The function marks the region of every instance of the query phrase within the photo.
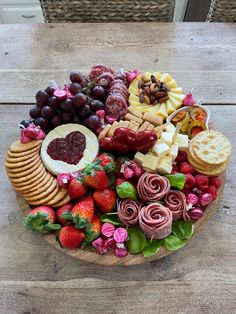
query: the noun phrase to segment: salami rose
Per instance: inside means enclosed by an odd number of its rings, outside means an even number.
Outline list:
[[[138,183],[137,188],[140,198],[144,201],[153,201],[151,202],[157,201],[163,198],[170,190],[170,184],[167,178],[164,177],[157,174],[153,174],[145,172],[139,179]]]
[[[141,204],[140,203],[133,200],[127,199],[120,201],[118,205],[118,214],[119,218],[124,224],[124,225],[129,227],[138,223],[138,217],[141,206]]]
[[[139,213],[139,224],[140,228],[148,238],[155,239],[161,239],[166,237],[171,234],[172,228],[172,214],[170,210],[162,205],[158,203],[151,203],[151,204],[142,208],[141,209]]]
[[[174,190],[170,190],[170,191],[164,198],[164,205],[169,208],[172,213],[173,217],[173,220],[177,220],[183,218],[183,214],[186,210],[186,205],[187,205],[186,201],[186,197],[184,193],[180,191]]]

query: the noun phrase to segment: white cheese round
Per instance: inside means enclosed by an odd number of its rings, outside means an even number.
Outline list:
[[[97,137],[91,130],[82,125],[76,124],[70,123],[72,124],[64,124],[57,127],[48,133],[45,139],[43,140],[41,148],[41,158],[44,164],[48,171],[49,171],[55,175],[62,173],[69,173],[79,171],[85,168],[89,163],[93,162],[97,155],[99,150],[99,145]],[[50,142],[57,138],[65,138],[69,134],[77,131],[81,132],[85,137],[86,142],[86,146],[81,159],[76,165],[70,164],[60,160],[55,160],[51,158],[47,152],[47,148]]]

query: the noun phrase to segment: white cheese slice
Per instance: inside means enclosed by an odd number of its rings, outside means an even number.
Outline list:
[[[166,123],[165,130],[170,133],[175,133],[176,128],[175,127],[172,123],[168,123],[167,125]]]
[[[97,155],[99,150],[99,145],[97,137],[94,133],[83,125],[75,124],[69,123],[71,124],[65,124],[57,127],[48,133],[45,139],[43,140],[41,148],[41,158],[45,166],[48,170],[55,175],[57,175],[60,173],[67,173],[79,171],[85,168],[89,163],[93,162]],[[60,160],[55,160],[51,158],[47,152],[47,148],[50,142],[57,138],[65,138],[69,134],[76,131],[81,132],[85,137],[86,142],[86,146],[81,159],[76,165],[70,164]]]
[[[152,150],[157,156],[161,157],[168,154],[170,151],[170,147],[165,143],[157,143],[159,144],[155,144],[152,149]]]
[[[172,160],[173,161],[174,161],[178,154],[178,146],[177,145],[173,145],[170,147],[170,151],[169,155],[171,156]]]
[[[175,133],[163,132],[161,136],[162,143],[163,142],[165,143],[169,146],[171,146],[173,140],[174,134]]]
[[[163,174],[170,174],[172,170],[172,160],[171,156],[167,155],[169,156],[165,156],[161,158],[157,166],[157,169],[156,169],[158,173]]]
[[[188,136],[183,134],[178,134],[174,143],[174,145],[177,145],[178,146],[180,150],[184,150],[188,149],[189,143]]]
[[[143,167],[145,171],[150,172],[155,172],[159,161],[159,157],[149,154],[145,154],[147,155],[144,155],[143,164],[142,162],[142,167]]]
[[[139,152],[137,152],[134,157],[134,161],[140,165],[142,165],[144,157],[144,154],[143,154]]]

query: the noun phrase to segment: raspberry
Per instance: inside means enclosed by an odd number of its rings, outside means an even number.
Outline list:
[[[219,189],[220,188],[222,183],[221,179],[216,176],[214,177],[210,177],[209,180],[209,184],[215,186],[216,189]]]
[[[195,176],[196,182],[196,186],[199,190],[204,191],[208,188],[209,184],[209,177],[208,177],[204,175],[197,175]]]
[[[196,183],[195,177],[191,174],[190,173],[186,174],[186,179],[184,187],[184,189],[191,190],[193,189]]]
[[[188,162],[183,162],[179,164],[179,169],[181,173],[186,174],[194,174],[195,172],[195,170],[192,165]]]
[[[187,155],[185,151],[179,151],[177,156],[175,160],[177,162],[183,162],[187,160]]]
[[[217,195],[217,191],[215,186],[213,185],[209,185],[208,188],[203,192],[206,192],[212,195],[214,201],[214,199],[215,199]]]
[[[182,192],[187,196],[190,192],[191,194],[191,189],[185,188],[185,187],[180,191]]]

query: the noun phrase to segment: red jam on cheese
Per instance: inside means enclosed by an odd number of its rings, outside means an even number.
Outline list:
[[[86,146],[86,139],[84,135],[80,132],[79,131],[75,131],[75,132],[70,133],[64,138],[57,138],[50,142],[48,146],[47,147],[47,152],[50,157],[55,160],[58,160],[63,161],[69,164],[73,164],[75,165],[80,161],[83,156],[84,151]]]

